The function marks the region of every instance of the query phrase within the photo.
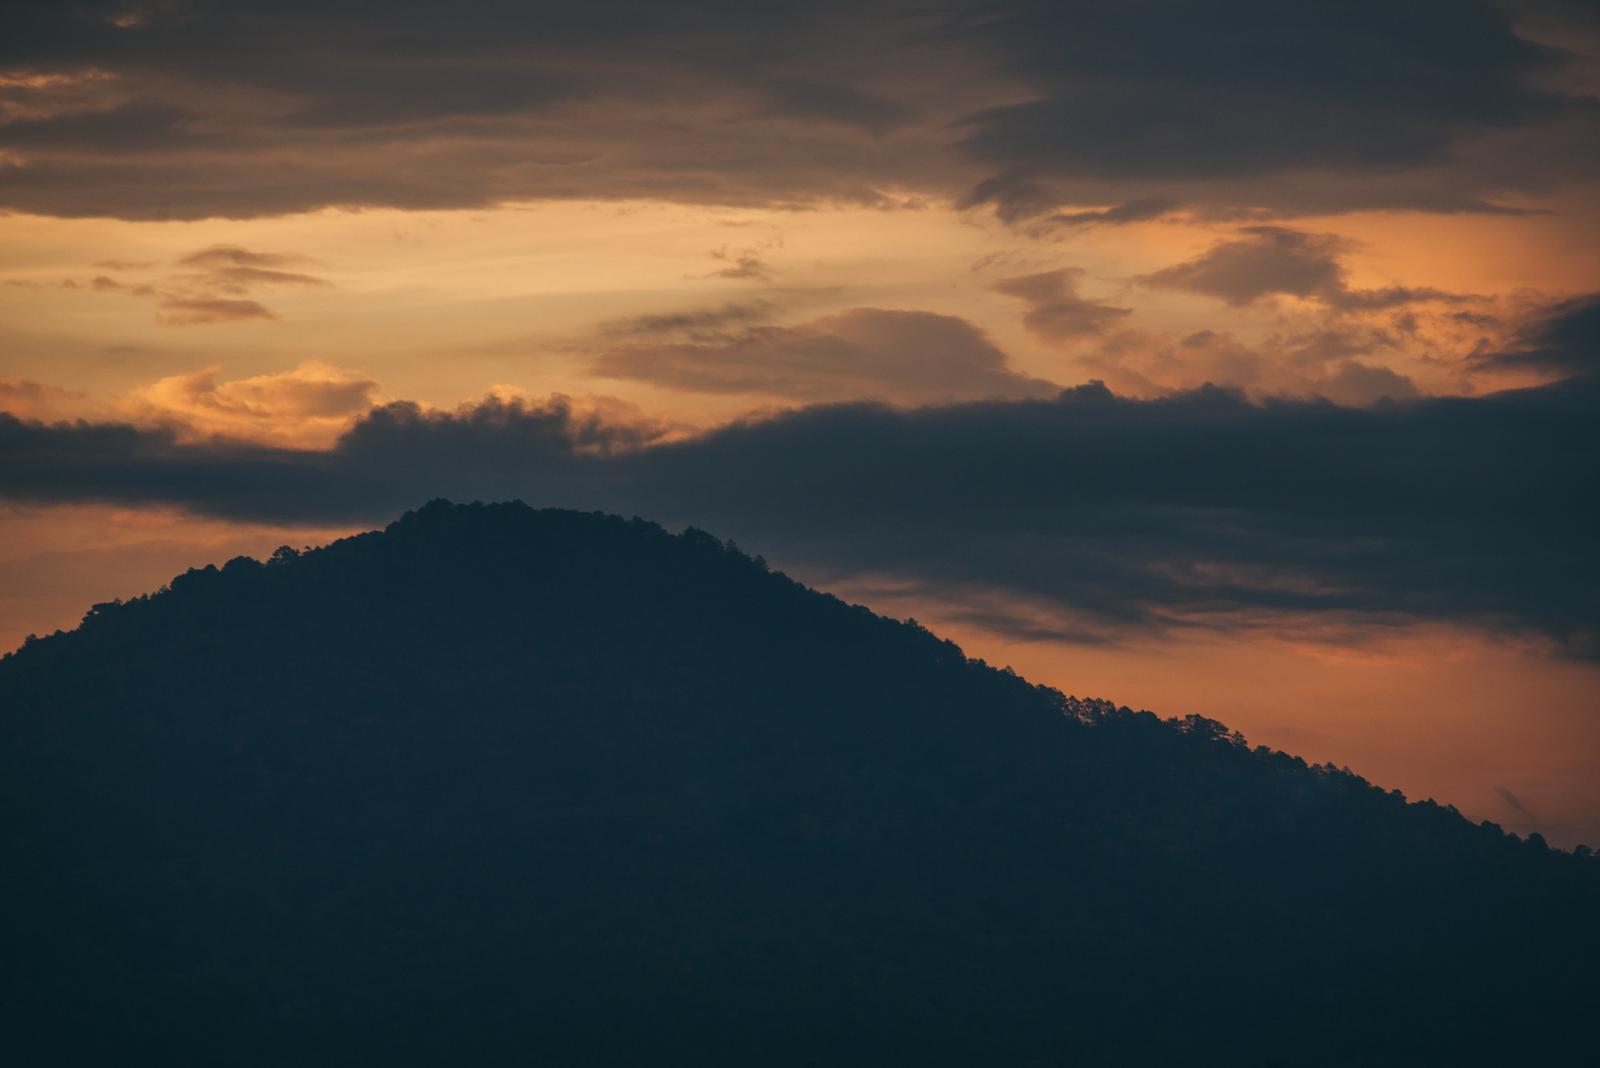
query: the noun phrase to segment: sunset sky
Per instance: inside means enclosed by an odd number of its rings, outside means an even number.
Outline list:
[[[187,567],[368,530],[435,496],[597,509],[706,528],[812,584],[953,637],[971,653],[1072,693],[1223,720],[1252,739],[1564,845],[1600,841],[1600,187],[1600,11],[1583,0],[1516,3],[806,3],[88,3],[22,0],[0,10],[0,413],[0,648],[76,622],[91,603],[148,592]]]

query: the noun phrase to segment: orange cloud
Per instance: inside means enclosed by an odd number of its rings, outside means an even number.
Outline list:
[[[303,446],[325,445],[333,440],[352,418],[371,409],[377,401],[378,384],[320,361],[306,361],[289,371],[219,382],[220,367],[166,377],[134,392],[130,407],[137,416],[164,422],[176,422],[197,436],[219,435]]]
[[[46,421],[54,421],[85,414],[86,395],[80,391],[65,389],[28,380],[0,380],[0,410],[23,419]]]

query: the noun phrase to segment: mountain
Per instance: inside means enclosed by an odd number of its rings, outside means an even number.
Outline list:
[[[706,534],[594,514],[435,502],[381,530],[310,551],[189,571],[156,595],[94,608],[76,631],[32,641],[0,663],[0,826],[5,852],[0,1030],[10,1064],[1029,1065],[1419,1065],[1595,1063],[1600,864],[1371,786],[1352,774],[1255,747],[1208,719],[1173,720],[1069,697],[967,658],[951,642],[803,587]]]

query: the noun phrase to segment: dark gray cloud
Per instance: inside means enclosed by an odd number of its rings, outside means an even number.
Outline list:
[[[1500,798],[1516,815],[1526,818],[1532,818],[1532,814],[1518,796],[1509,789],[1503,786],[1496,786],[1494,791]]]
[[[1475,360],[1478,366],[1488,368],[1526,368],[1562,374],[1593,374],[1600,370],[1600,296],[1591,294],[1564,301],[1538,315],[1522,330],[1512,346],[1502,351],[1486,354]]]
[[[1082,298],[1076,293],[1076,283],[1083,273],[1080,269],[1066,268],[1002,280],[993,286],[997,292],[1020,299],[1027,305],[1023,324],[1032,333],[1048,342],[1059,343],[1098,333],[1131,314],[1131,310]]]
[[[522,6],[496,3],[449,10],[419,0],[318,5],[175,1],[140,8],[136,19],[111,3],[9,4],[0,15],[0,69],[107,75],[91,93],[71,82],[9,87],[25,99],[11,116],[0,111],[0,205],[59,214],[157,218],[272,214],[328,206],[463,207],[521,198],[654,197],[705,203],[765,204],[824,199],[874,203],[931,159],[942,136],[882,156],[875,145],[915,115],[915,103],[898,100],[900,75],[932,61],[910,36],[909,6],[812,3],[659,5],[619,0]],[[912,80],[913,94],[936,84],[932,77]],[[884,70],[882,56],[892,49],[897,69]]]
[[[971,195],[1013,216],[1038,215],[1063,200],[1092,203],[1163,197],[1224,212],[1246,209],[1286,212],[1388,205],[1441,210],[1501,210],[1492,199],[1518,186],[1515,175],[1461,166],[1460,143],[1504,131],[1559,124],[1577,115],[1593,127],[1594,100],[1549,89],[1549,75],[1574,57],[1517,36],[1508,7],[1482,0],[1423,0],[1411,3],[1282,4],[1261,0],[1202,5],[1138,0],[1117,4],[1011,4],[963,25],[959,32],[989,43],[1006,71],[1032,88],[1032,99],[981,110],[963,120],[964,151],[995,170]],[[1547,166],[1564,157],[1571,131],[1549,135]],[[1553,177],[1529,159],[1523,181],[1536,185]]]
[[[914,404],[987,397],[1038,397],[1053,394],[1058,386],[1008,370],[1004,353],[964,319],[927,312],[859,308],[794,326],[752,326],[740,332],[704,340],[640,340],[606,349],[593,362],[590,372],[603,377],[641,381],[677,389],[705,392],[766,394],[807,401],[822,401],[867,398]]]
[[[962,0],[933,8],[908,0],[655,4],[625,0],[443,8],[420,0],[367,0],[331,5],[174,0],[147,3],[19,0],[0,9],[0,207],[59,214],[159,218],[262,215],[331,206],[465,207],[521,198],[656,197],[709,204],[888,203],[887,189],[947,195],[1068,226],[1146,219],[1177,206],[1229,217],[1401,206],[1438,210],[1513,210],[1495,199],[1595,177],[1595,103],[1564,70],[1583,58],[1518,36],[1514,11],[1479,0],[1295,5],[1243,0],[1213,5]],[[1562,12],[1540,10],[1540,40],[1559,39]],[[1515,154],[1494,138],[1515,136]]]
[[[853,88],[848,85],[798,79],[780,79],[767,85],[768,103],[765,114],[777,117],[832,122],[859,127],[871,133],[880,134],[905,124],[914,116],[914,110],[904,104]]]
[[[1456,124],[1513,122],[1559,109],[1561,103],[1525,85],[1524,78],[1554,62],[1545,50],[1515,38],[1505,13],[1489,3],[1425,2],[1402,4],[1359,3],[1310,7],[1251,2],[1221,6],[1133,2],[1090,15],[1073,5],[1033,5],[994,25],[1016,70],[1052,94],[1046,99],[994,109],[974,117],[973,149],[1012,161],[1031,157],[1113,178],[1137,178],[1182,160],[1192,174],[1226,176],[1303,165],[1404,165],[1443,155]],[[1105,82],[1121,82],[1122,92],[1084,107],[1080,91]],[[1210,90],[1203,98],[1182,90],[1198,85]],[[1274,138],[1259,136],[1269,126],[1280,131]]]
[[[1593,550],[1597,508],[1590,486],[1600,458],[1600,380],[1587,377],[1479,398],[1432,398],[1352,410],[1321,401],[1254,402],[1211,387],[1152,401],[1127,400],[1091,385],[1040,400],[994,401],[907,410],[868,404],[816,407],[730,426],[687,441],[666,441],[654,429],[581,416],[562,403],[533,406],[493,401],[448,414],[395,404],[369,412],[330,451],[308,452],[224,443],[186,444],[169,431],[100,424],[45,425],[0,417],[0,495],[12,500],[171,503],[214,515],[279,521],[378,522],[435,495],[467,499],[523,498],[537,504],[603,509],[708,527],[807,575],[888,579],[988,610],[1016,602],[1018,633],[1105,633],[1124,628],[1271,626],[1276,619],[1442,620],[1546,634],[1580,655],[1600,656],[1600,555]],[[1058,629],[1041,622],[1040,605],[1066,620]]]
[[[1217,298],[1240,307],[1265,297],[1281,295],[1315,299],[1342,311],[1377,311],[1420,302],[1459,302],[1468,298],[1432,288],[1397,286],[1366,290],[1349,289],[1339,257],[1349,244],[1337,235],[1308,233],[1276,226],[1243,227],[1240,238],[1220,242],[1196,258],[1144,276],[1139,280],[1150,286],[1187,291]]]

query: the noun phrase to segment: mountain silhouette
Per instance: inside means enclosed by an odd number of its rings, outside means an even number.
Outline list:
[[[4,841],[1,1037],[10,1064],[426,1065],[1417,1065],[1597,1063],[1600,863],[1374,787],[1351,773],[1254,747],[1209,719],[1172,720],[1065,696],[974,660],[929,632],[809,590],[709,535],[597,514],[434,502],[387,527],[315,550],[188,571],[156,595],[94,608],[76,631],[33,640],[0,663],[0,832]]]

